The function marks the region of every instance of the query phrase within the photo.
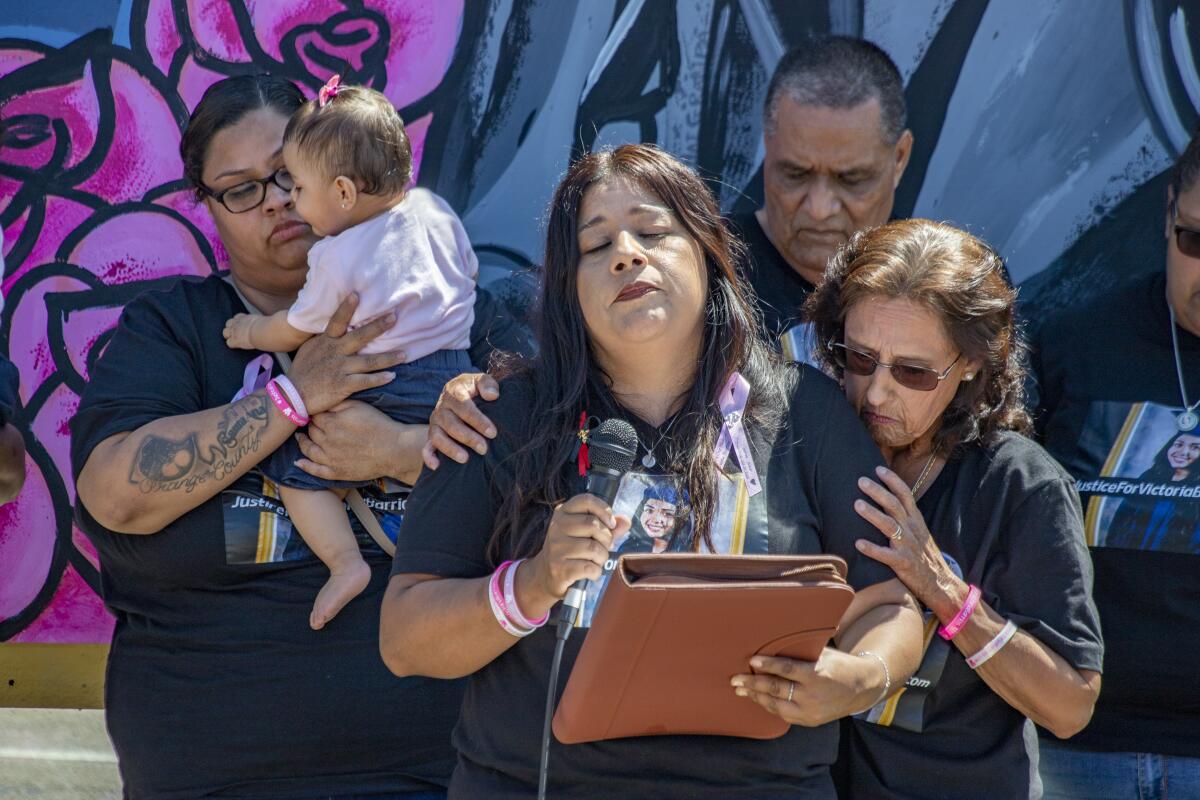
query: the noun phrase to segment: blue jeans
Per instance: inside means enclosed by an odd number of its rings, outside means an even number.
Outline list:
[[[384,386],[361,391],[351,395],[351,399],[362,401],[380,410],[394,420],[402,423],[423,424],[427,422],[445,384],[451,379],[466,372],[475,371],[466,352],[462,350],[441,350],[411,362],[392,367],[395,378]],[[361,482],[324,480],[310,475],[295,465],[295,461],[303,457],[294,435],[260,463],[259,467],[266,476],[280,485],[311,491],[333,488],[352,488],[365,485]]]
[[[1145,753],[1084,751],[1058,745],[1042,737],[1040,744],[1040,772],[1045,789],[1044,800],[1184,800],[1200,797],[1200,758]]]

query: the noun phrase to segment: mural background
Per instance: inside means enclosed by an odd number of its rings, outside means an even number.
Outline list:
[[[0,509],[0,642],[107,643],[113,623],[98,600],[96,555],[72,524],[67,422],[123,304],[143,290],[182,275],[207,275],[226,259],[205,212],[184,193],[177,144],[188,113],[206,87],[223,76],[265,70],[286,75],[313,92],[334,72],[385,91],[409,122],[421,184],[441,194],[459,211],[480,255],[482,278],[523,314],[548,194],[573,154],[598,146],[636,140],[656,142],[701,168],[727,210],[755,203],[761,198],[761,103],[771,70],[784,50],[810,32],[837,32],[870,37],[893,55],[905,78],[916,147],[895,211],[951,221],[985,237],[1003,253],[1033,316],[1162,263],[1165,173],[1200,117],[1200,5],[1188,0],[905,0],[586,0],[62,0],[40,3],[0,0],[0,95],[6,127],[0,146],[0,222],[4,236],[0,349],[19,366],[29,478],[20,499]]]

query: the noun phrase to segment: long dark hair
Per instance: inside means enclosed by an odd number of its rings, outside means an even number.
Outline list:
[[[1200,432],[1177,432],[1171,436],[1156,454],[1152,463],[1138,478],[1142,480],[1164,483],[1174,481],[1175,468],[1169,463],[1168,454],[1177,440],[1184,435],[1192,436],[1200,434]],[[1182,482],[1193,483],[1200,483],[1200,459],[1186,467],[1185,470],[1186,474]]]
[[[749,287],[738,275],[744,248],[729,232],[705,183],[690,169],[656,146],[637,144],[589,153],[574,162],[557,188],[549,208],[540,307],[535,331],[540,354],[534,359],[507,359],[496,370],[501,377],[522,376],[533,389],[528,417],[538,422],[511,458],[515,487],[504,499],[489,548],[493,560],[511,552],[528,557],[539,550],[553,506],[576,493],[566,465],[572,459],[581,410],[599,417],[628,416],[613,397],[610,381],[594,359],[576,289],[579,261],[578,216],[585,194],[592,186],[614,179],[624,179],[661,199],[704,252],[708,282],[703,339],[694,381],[673,424],[663,464],[687,492],[693,517],[689,546],[694,547],[698,536],[711,547],[710,527],[716,508],[718,469],[711,455],[723,421],[717,403],[718,392],[733,370],[740,371],[753,388],[746,415],[747,426],[759,431],[776,423],[785,404],[780,368],[774,355],[760,337],[758,313]]]
[[[197,200],[202,199],[202,172],[212,138],[221,131],[236,124],[247,114],[262,108],[269,108],[289,117],[305,103],[305,98],[298,86],[284,78],[261,73],[227,78],[210,85],[192,112],[180,142],[180,152],[184,168],[184,176],[193,190]]]
[[[1015,321],[1016,291],[1008,285],[1000,256],[982,240],[946,224],[920,219],[895,221],[856,233],[829,262],[823,282],[806,302],[805,317],[815,325],[817,357],[841,382],[845,366],[834,343],[843,342],[845,317],[851,307],[867,296],[910,299],[935,313],[965,360],[979,359],[982,366],[975,380],[962,382],[943,415],[932,446],[939,455],[949,456],[958,446],[976,441],[990,442],[1002,430],[1029,435],[1032,425],[1024,404],[1025,348]]]

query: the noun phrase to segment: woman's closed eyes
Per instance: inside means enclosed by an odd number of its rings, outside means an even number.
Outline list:
[[[596,243],[591,243],[581,246],[581,254],[586,255],[600,251],[608,247],[612,242],[608,240]],[[638,234],[639,238],[655,242],[660,241],[669,235],[670,231],[656,231],[652,232],[643,232]]]

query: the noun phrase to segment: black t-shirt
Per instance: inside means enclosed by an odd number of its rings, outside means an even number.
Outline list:
[[[848,561],[850,583],[859,588],[895,577],[888,568],[859,554],[852,544],[859,537],[882,543],[883,537],[853,511],[857,478],[870,474],[881,461],[880,453],[834,383],[814,369],[797,366],[787,417],[768,442],[752,430],[749,437],[764,490],[751,498],[739,473],[723,481],[711,535],[716,552],[796,554],[834,553]],[[551,756],[552,795],[561,798],[621,797],[625,798],[834,797],[828,770],[836,755],[838,730],[834,723],[812,729],[796,727],[775,741],[695,736],[644,737],[567,746],[553,742]],[[435,472],[424,474],[414,490],[397,547],[394,573],[427,573],[450,577],[482,577],[494,568],[485,555],[498,506],[514,480],[505,460],[530,433],[531,387],[520,378],[504,382],[499,400],[483,407],[501,433],[485,457],[473,457],[464,465],[447,462]],[[452,798],[524,798],[532,795],[537,782],[544,703],[555,637],[550,625],[522,640],[471,677],[453,741],[460,757],[451,785]],[[650,549],[679,506],[668,476],[630,472],[623,480],[615,511],[631,515],[638,527],[613,553]],[[566,644],[560,694],[584,639],[602,582],[590,586],[582,625]],[[643,444],[656,443],[660,432],[644,424],[629,415]]]
[[[949,462],[917,505],[952,570],[983,590],[983,599],[1000,614],[1051,648],[1076,668],[1100,671],[1103,653],[1097,612],[1091,598],[1092,576],[1073,479],[1038,445],[1016,433],[1004,433],[990,446],[973,445]],[[939,623],[930,614],[927,618],[927,647],[921,667],[901,693],[845,724],[848,783],[843,798],[920,800],[1029,797],[1036,763],[1036,735],[1026,729],[1026,718],[982,682],[956,647],[929,632]]]
[[[369,586],[322,631],[310,630],[307,615],[329,572],[294,531],[274,487],[255,469],[227,489],[152,535],[129,535],[107,531],[78,503],[76,518],[100,554],[102,596],[116,619],[105,688],[108,729],[116,749],[127,796],[134,798],[189,798],[202,795],[266,798],[296,798],[427,789],[447,782],[455,758],[448,739],[464,687],[461,682],[395,678],[384,666],[378,651],[379,609],[390,562],[352,518],[373,577]],[[230,285],[214,276],[201,281],[183,280],[168,290],[149,292],[127,305],[116,332],[96,365],[72,424],[72,464],[76,475],[100,441],[159,419],[228,404],[243,383],[244,369],[258,353],[227,348],[221,334],[223,321],[244,309]],[[391,535],[400,524],[405,493],[363,492]]]
[[[732,224],[747,246],[748,254],[747,276],[756,293],[763,318],[765,337],[789,359],[812,364],[811,326],[802,322],[802,307],[815,286],[795,271],[767,236],[754,212],[732,217]]]
[[[1048,319],[1034,335],[1033,366],[1037,381],[1036,426],[1048,451],[1076,478],[1084,509],[1085,530],[1095,567],[1095,595],[1104,626],[1107,653],[1104,684],[1091,724],[1065,745],[1097,750],[1151,752],[1200,757],[1200,564],[1200,427],[1184,434],[1175,421],[1182,408],[1163,273],[1139,278],[1080,307]],[[1200,399],[1200,340],[1181,328],[1177,329],[1182,367],[1190,402]]]

